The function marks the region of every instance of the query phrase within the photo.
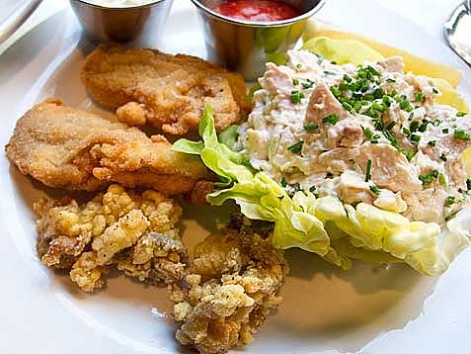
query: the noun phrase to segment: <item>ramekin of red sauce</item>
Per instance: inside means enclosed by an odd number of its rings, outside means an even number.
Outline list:
[[[318,11],[323,5],[325,0],[192,0],[198,11],[203,23],[208,59],[218,63],[231,70],[240,72],[249,81],[253,81],[263,74],[266,61],[273,61],[288,50],[295,46],[304,30],[308,18]]]
[[[211,9],[220,14],[227,17],[238,20],[261,22],[269,22],[287,20],[301,15],[302,14],[301,10],[287,3],[276,0],[223,0],[211,6]]]

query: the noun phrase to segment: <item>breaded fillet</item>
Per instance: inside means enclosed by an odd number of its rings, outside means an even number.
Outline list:
[[[35,106],[18,121],[9,143],[6,147],[6,152],[9,159],[23,174],[31,176],[48,186],[77,190],[85,190],[89,191],[102,189],[114,182],[130,187],[142,186],[156,189],[167,195],[187,192],[191,190],[197,181],[208,175],[207,170],[197,157],[170,151],[171,144],[162,136],[147,137],[143,131],[118,122],[111,122],[99,116],[70,107],[64,106],[58,101],[50,100]]]
[[[281,303],[281,298],[278,294],[288,270],[288,266],[281,250],[274,249],[270,242],[253,233],[239,233],[229,229],[221,234],[210,235],[203,242],[196,246],[194,258],[183,282],[170,283],[171,299],[175,302],[174,311],[175,318],[179,325],[176,335],[177,340],[183,345],[193,347],[204,354],[226,353],[229,349],[249,343],[253,340],[252,336],[263,322],[268,314]]]
[[[245,82],[239,74],[229,72],[199,58],[181,54],[175,56],[148,49],[128,49],[116,46],[100,46],[87,57],[81,69],[81,79],[93,99],[105,106],[118,109],[117,116],[119,120],[132,125],[142,125],[147,122],[169,134],[182,135],[191,130],[197,130],[206,103],[212,105],[217,131],[222,130],[234,123],[250,111],[251,105],[247,97]]]
[[[101,193],[87,203],[82,204],[72,199],[55,200],[43,199],[34,204],[34,208],[38,216],[37,225],[38,237],[37,246],[42,262],[49,267],[63,269],[70,271],[70,278],[83,290],[90,292],[104,285],[104,276],[111,268],[116,267],[127,275],[136,278],[140,281],[156,285],[169,283],[183,278],[186,262],[186,252],[180,238],[177,226],[182,212],[181,208],[172,200],[155,191],[149,190],[139,194],[117,185],[111,185],[105,193]]]

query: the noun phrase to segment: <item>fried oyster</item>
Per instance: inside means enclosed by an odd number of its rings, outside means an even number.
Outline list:
[[[196,246],[193,260],[183,281],[170,285],[171,292],[170,297],[175,302],[174,311],[175,318],[179,325],[176,335],[177,340],[184,346],[193,347],[203,354],[227,352],[229,349],[247,344],[253,340],[252,336],[265,319],[267,315],[281,303],[281,297],[277,296],[289,268],[281,250],[274,249],[269,241],[254,233],[239,233],[234,230],[228,229],[221,234],[210,235],[201,243]]]
[[[117,110],[117,119],[130,125],[140,126],[148,123],[160,129],[166,134],[183,135],[190,131],[197,131],[206,103],[213,107],[216,121],[216,129],[220,131],[237,122],[251,110],[252,105],[246,94],[247,89],[243,78],[240,74],[229,72],[205,60],[184,54],[172,55],[149,49],[126,48],[114,45],[101,45],[87,56],[81,70],[81,79],[92,98],[103,105]]]
[[[149,190],[141,194],[127,190],[118,185],[111,185],[105,193],[101,193],[85,204],[79,204],[76,200],[69,198],[58,201],[44,198],[33,205],[38,216],[37,227],[38,235],[37,248],[42,261],[48,267],[64,269],[70,272],[70,278],[83,290],[89,292],[104,285],[103,276],[113,267],[138,280],[156,285],[168,283],[183,278],[186,258],[186,252],[180,238],[177,226],[182,210],[174,201],[155,191]]]
[[[192,191],[196,182],[211,177],[206,168],[198,158],[172,151],[170,142],[162,135],[155,135],[149,138],[143,131],[122,123],[110,121],[98,115],[65,105],[56,99],[50,99],[34,106],[19,119],[6,149],[7,157],[24,175],[28,175],[50,187],[90,191],[103,190],[113,182],[131,188],[139,187],[156,189],[168,196]]]

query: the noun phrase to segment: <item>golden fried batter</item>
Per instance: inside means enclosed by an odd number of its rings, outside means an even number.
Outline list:
[[[80,205],[73,199],[58,201],[44,199],[34,204],[38,219],[37,223],[38,235],[38,251],[44,264],[51,267],[69,270],[71,279],[82,289],[89,292],[104,285],[103,275],[114,265],[131,277],[155,284],[167,283],[183,278],[184,272],[186,253],[178,233],[177,223],[181,215],[181,208],[173,201],[154,191],[145,191],[142,195],[132,191],[127,191],[121,186],[111,185],[106,193],[101,193],[84,205]]]
[[[142,186],[157,189],[167,195],[189,192],[198,180],[208,176],[208,171],[197,157],[170,151],[171,145],[162,135],[149,138],[139,129],[129,127],[122,123],[112,122],[93,114],[62,105],[58,100],[50,100],[35,106],[22,117],[18,122],[6,150],[8,158],[24,175],[29,175],[47,185],[53,187],[90,191],[104,188],[114,182],[130,187]]]
[[[180,54],[174,56],[148,49],[130,49],[114,46],[100,46],[87,57],[81,71],[81,78],[91,96],[99,103],[112,108],[118,108],[117,115],[119,120],[131,125],[141,125],[147,122],[169,134],[181,135],[197,128],[206,104],[212,105],[216,128],[219,132],[236,122],[252,108],[247,96],[245,82],[239,74],[228,72],[204,60],[191,56]]]
[[[270,312],[280,304],[282,298],[277,295],[288,271],[288,267],[281,250],[275,250],[268,241],[255,234],[239,234],[233,230],[227,230],[223,235],[211,235],[195,247],[195,257],[183,282],[171,284],[171,299],[175,302],[174,311],[175,318],[180,325],[175,337],[182,345],[195,347],[201,354],[224,353],[232,348],[252,342],[252,336]]]

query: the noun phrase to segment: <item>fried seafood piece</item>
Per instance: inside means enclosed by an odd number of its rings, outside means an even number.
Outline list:
[[[208,177],[208,172],[197,157],[171,151],[171,144],[163,137],[159,135],[149,138],[140,130],[118,122],[112,122],[94,114],[63,105],[57,100],[48,100],[33,107],[18,121],[9,143],[6,147],[6,152],[9,159],[23,174],[31,176],[48,186],[76,190],[85,190],[90,191],[102,189],[114,182],[130,187],[138,186],[157,189],[167,195],[189,192],[198,180]]]
[[[171,284],[171,299],[175,302],[174,309],[175,320],[180,324],[175,336],[182,345],[194,347],[201,353],[226,353],[229,349],[252,342],[252,336],[270,312],[280,304],[281,298],[278,293],[288,271],[288,266],[281,250],[274,249],[270,242],[253,233],[240,234],[236,231],[228,229],[222,234],[212,234],[195,248],[194,260],[191,264],[183,282]]]
[[[33,205],[37,215],[37,249],[42,261],[47,267],[69,270],[70,278],[83,290],[89,292],[104,285],[103,276],[113,267],[140,281],[156,285],[169,283],[183,278],[186,261],[186,252],[179,235],[177,226],[182,210],[174,201],[153,190],[149,190],[140,194],[117,185],[110,185],[106,193],[101,193],[85,204],[80,204],[74,199],[53,200],[44,198]]]
[[[251,110],[251,104],[247,96],[247,90],[242,76],[236,73],[231,73],[217,66],[199,58],[181,54],[171,55],[148,49],[131,49],[115,46],[100,46],[87,57],[81,69],[81,78],[89,93],[96,101],[105,106],[117,109],[118,119],[131,125],[142,125],[147,122],[169,134],[182,135],[191,130],[197,130],[206,103],[212,106],[216,128],[219,131],[236,122]]]

